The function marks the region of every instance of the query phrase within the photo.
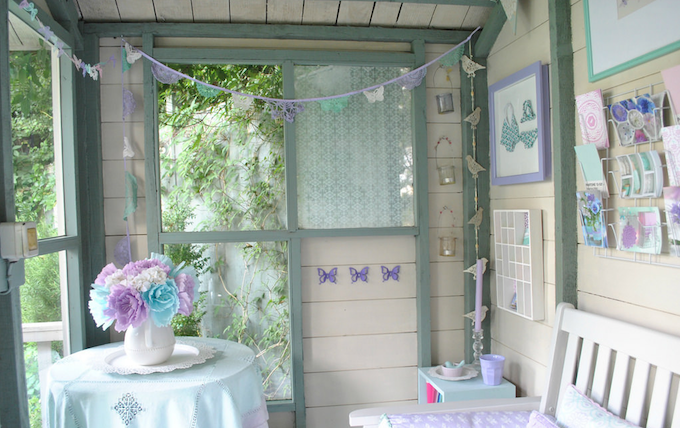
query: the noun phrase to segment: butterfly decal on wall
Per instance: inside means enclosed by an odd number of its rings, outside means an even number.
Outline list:
[[[321,268],[318,268],[319,282],[320,280],[319,284],[321,284],[327,281],[331,283],[337,284],[336,279],[338,268],[336,267],[332,269],[327,273]]]
[[[363,92],[364,94],[367,98],[369,103],[374,103],[377,101],[383,101],[384,99],[384,86],[380,86],[374,90],[369,91],[365,91]]]
[[[383,277],[383,282],[387,281],[391,278],[396,281],[399,281],[399,276],[400,266],[398,265],[391,270],[385,266],[381,266]]]
[[[351,267],[349,268],[351,276],[352,282],[353,283],[361,279],[361,281],[366,282],[367,282],[367,278],[369,267],[367,266],[360,271],[357,271],[355,268]]]

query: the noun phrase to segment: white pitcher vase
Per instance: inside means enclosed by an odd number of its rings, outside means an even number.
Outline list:
[[[175,342],[174,332],[171,326],[159,327],[149,318],[138,327],[130,327],[126,330],[124,343],[124,347],[126,354],[132,362],[141,365],[154,365],[163,363],[171,356],[174,350]]]

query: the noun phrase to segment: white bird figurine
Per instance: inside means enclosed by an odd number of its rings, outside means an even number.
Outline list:
[[[480,226],[483,219],[483,208],[479,207],[477,211],[473,217],[468,221],[468,224],[472,224],[473,225],[477,228]]]
[[[477,274],[476,263],[464,270],[465,273],[469,273],[473,275],[473,279],[477,280]],[[486,272],[486,271],[488,260],[487,258],[482,258],[483,263],[483,267],[482,274]]]
[[[481,165],[473,159],[471,155],[467,155],[466,157],[467,163],[468,168],[473,177],[473,178],[477,178],[479,172],[486,171],[486,169]]]
[[[476,129],[478,123],[479,123],[481,115],[481,109],[478,105],[473,112],[464,119],[464,121],[471,123],[471,127],[472,129]]]
[[[485,318],[488,310],[488,307],[484,305],[484,306],[481,307],[482,314],[481,316],[481,320],[482,322]],[[475,312],[477,311],[473,311],[463,315],[465,317],[471,319],[474,323],[475,319]]]
[[[468,77],[473,77],[475,76],[475,72],[481,69],[485,69],[486,67],[479,64],[473,61],[468,57],[464,54],[461,59],[463,68],[468,75]]]

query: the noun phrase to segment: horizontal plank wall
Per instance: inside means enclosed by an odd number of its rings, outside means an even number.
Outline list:
[[[349,412],[358,408],[393,403],[416,402],[417,339],[415,237],[310,238],[302,240],[302,293],[305,401],[307,408],[307,427],[347,428]],[[319,283],[318,268],[327,271],[338,268],[337,284]],[[381,265],[393,269],[397,265],[401,266],[399,280],[382,281]],[[368,282],[351,282],[350,267],[360,270],[368,266]]]
[[[496,306],[495,257],[495,247],[491,245],[490,275],[491,285],[491,352],[506,356],[504,376],[517,386],[519,395],[536,396],[542,393],[555,308],[555,217],[553,176],[544,181],[517,185],[491,186],[490,195],[490,216],[495,209],[540,209],[542,213],[544,258],[544,300],[546,316],[544,320],[533,322],[505,311],[498,310]],[[550,38],[547,2],[523,2],[518,5],[517,22],[517,33],[513,35],[513,24],[506,22],[488,56],[487,68],[488,84],[491,85],[537,61],[550,65]],[[491,223],[491,244],[495,239],[495,232]]]
[[[449,68],[436,65],[430,66],[426,77],[427,89],[427,130],[429,202],[430,278],[432,365],[442,364],[447,361],[459,361],[464,358],[463,277],[463,229],[464,223],[462,204],[462,185],[465,168],[462,157],[460,73],[458,64]],[[454,111],[441,114],[437,111],[436,96],[452,92],[454,101]],[[439,240],[440,236],[454,236],[456,240],[454,256],[440,256],[439,251]],[[437,165],[443,166],[454,165],[455,184],[440,185],[437,170]],[[452,45],[427,44],[426,49],[426,61],[428,62],[450,49]],[[450,212],[445,212],[444,207],[448,207]]]
[[[580,309],[622,319],[676,335],[680,335],[680,308],[677,303],[678,297],[677,279],[680,274],[680,269],[596,257],[591,247],[583,246],[583,238],[579,232],[578,259],[578,301]],[[631,98],[636,88],[640,93],[656,93],[665,89],[660,71],[680,64],[680,50],[594,82],[588,81],[586,44],[583,1],[576,1],[572,6],[575,90],[576,95],[598,89],[602,90],[604,97],[613,97],[613,101]],[[610,125],[609,130],[610,145],[609,158],[634,152],[634,148],[621,147],[613,129]],[[611,196],[607,202],[610,208],[633,205],[630,200],[624,201],[619,198],[615,183],[610,176],[609,185]],[[639,206],[656,206],[662,210],[662,222],[665,222],[663,197],[642,200]],[[667,244],[661,250],[667,255],[659,257],[658,262],[680,265],[680,259],[668,256]],[[658,142],[640,147],[640,151],[655,150],[664,153],[663,143]],[[577,170],[577,189],[585,189],[581,173]],[[576,122],[575,144],[582,144],[578,122]],[[626,257],[631,253],[612,251],[612,255]],[[610,247],[615,246],[614,236],[609,232]],[[662,229],[663,243],[667,242],[665,225]],[[619,219],[610,217],[609,222],[614,224]],[[669,186],[667,175],[664,179],[664,186]],[[605,151],[600,151],[601,156],[605,156]]]

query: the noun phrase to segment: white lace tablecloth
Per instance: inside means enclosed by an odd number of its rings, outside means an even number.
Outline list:
[[[83,350],[59,361],[50,368],[44,403],[43,424],[50,428],[141,428],[153,427],[176,428],[267,428],[268,415],[262,387],[262,379],[252,351],[246,346],[220,339],[192,338],[182,338],[183,343],[209,345],[215,349],[215,356],[204,363],[166,373],[138,374],[125,375],[105,372],[94,368],[93,361],[102,360],[113,351],[122,346],[121,342]]]
[[[531,411],[490,411],[488,412],[437,413],[423,414],[397,414],[383,415],[378,428],[525,428],[530,418]]]

